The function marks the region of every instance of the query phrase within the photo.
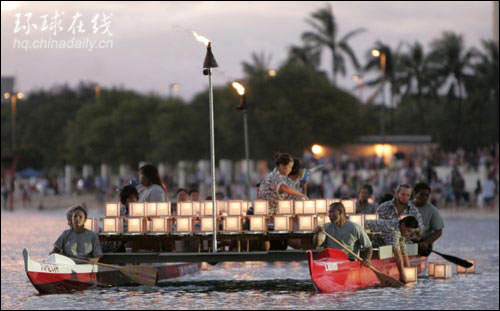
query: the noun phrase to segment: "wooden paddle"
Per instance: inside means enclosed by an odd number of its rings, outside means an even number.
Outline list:
[[[474,265],[473,264],[460,258],[453,256],[440,253],[434,250],[431,251],[439,255],[445,259],[453,263],[463,267],[465,268],[469,268]]]
[[[118,270],[126,276],[132,280],[142,285],[151,286],[155,286],[157,281],[157,276],[158,272],[156,268],[152,267],[136,266],[131,265],[127,266],[119,266],[106,264],[97,262],[96,265],[109,268]],[[71,258],[79,262],[90,264],[93,264],[89,262],[90,261],[75,258]]]
[[[380,271],[370,264],[368,267],[374,272],[379,280],[380,284],[384,285],[385,286],[397,287],[404,286],[405,284],[394,278]],[[353,252],[346,246],[341,242],[336,239],[324,230],[322,230],[325,235],[336,243],[355,258],[361,262],[363,261],[363,259]]]

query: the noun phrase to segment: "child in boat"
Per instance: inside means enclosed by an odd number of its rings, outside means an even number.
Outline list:
[[[69,257],[88,260],[89,262],[94,264],[98,262],[103,255],[97,234],[84,228],[84,225],[87,218],[87,212],[82,206],[77,206],[73,208],[72,221],[72,228],[63,232],[54,244],[54,248],[51,253],[58,253]]]

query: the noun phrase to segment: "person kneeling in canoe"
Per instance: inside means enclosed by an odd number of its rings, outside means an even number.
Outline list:
[[[100,243],[97,234],[84,228],[84,225],[87,218],[87,212],[82,206],[77,206],[73,209],[72,222],[72,228],[63,232],[54,244],[54,248],[51,253],[58,253],[68,257],[87,260],[93,264],[97,263],[103,255]]]
[[[344,205],[338,201],[329,205],[329,216],[331,223],[327,223],[324,225],[324,230],[329,234],[342,243],[348,248],[354,252],[357,252],[358,247],[363,247],[365,251],[364,253],[363,264],[369,267],[372,254],[372,246],[371,241],[361,226],[348,220],[347,219]],[[320,245],[326,248],[330,248],[343,250],[343,247],[339,245],[334,241],[328,238],[326,238],[324,242]],[[318,235],[323,229],[321,226],[315,227],[313,242],[316,246],[318,243]],[[349,259],[354,260],[350,254],[349,255]]]
[[[383,219],[377,220],[369,220],[365,221],[365,228],[373,232],[381,233],[385,245],[392,245],[394,256],[396,260],[401,282],[407,283],[406,275],[403,268],[406,267],[410,267],[409,260],[406,249],[406,245],[411,235],[419,230],[419,223],[416,217],[412,216],[408,216],[400,220],[387,220]]]

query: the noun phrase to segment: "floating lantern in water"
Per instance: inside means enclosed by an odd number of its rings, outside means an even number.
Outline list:
[[[435,264],[434,267],[434,278],[448,279],[452,277],[452,270],[451,265],[445,264]]]
[[[473,264],[470,268],[466,268],[459,265],[456,266],[457,270],[457,273],[462,274],[475,273],[475,260],[473,259],[466,259],[466,261],[472,264]]]
[[[406,276],[407,282],[417,282],[417,267],[405,267],[404,270],[404,272]]]
[[[434,269],[436,264],[441,264],[438,262],[429,262],[428,267],[428,275],[432,277],[434,276]]]

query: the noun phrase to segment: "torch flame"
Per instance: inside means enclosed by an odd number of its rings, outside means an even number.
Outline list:
[[[245,88],[241,84],[237,82],[233,82],[232,85],[233,89],[234,87],[240,96],[241,96],[245,94]]]
[[[203,43],[204,43],[207,47],[210,42],[210,40],[198,34],[194,31],[192,31],[193,35],[195,36],[196,40]]]

